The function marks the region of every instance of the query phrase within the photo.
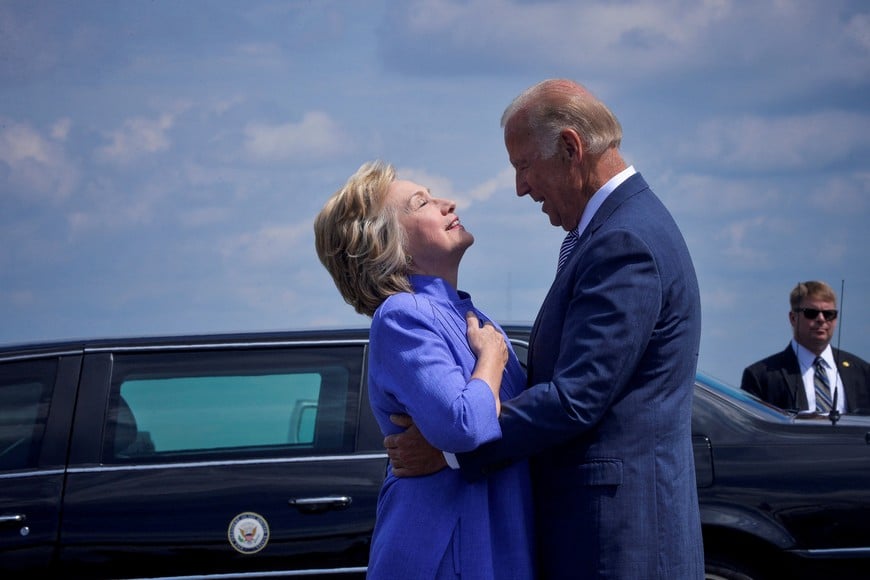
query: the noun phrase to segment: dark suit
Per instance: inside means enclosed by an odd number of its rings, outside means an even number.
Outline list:
[[[640,175],[636,173],[610,194],[591,221],[563,271],[557,275],[533,326],[529,354],[529,389],[501,406],[502,439],[458,458],[468,476],[478,476],[518,457],[533,456],[540,559],[544,578],[703,579],[703,554],[691,435],[692,402],[701,328],[699,290],[690,254],[674,220]]]
[[[808,410],[808,403],[797,356],[790,343],[783,351],[770,356],[747,367],[742,374],[741,388],[757,396],[766,402],[786,410]],[[846,394],[847,412],[859,412],[870,415],[870,364],[856,356],[848,352],[832,348],[834,360],[838,362],[838,370]]]

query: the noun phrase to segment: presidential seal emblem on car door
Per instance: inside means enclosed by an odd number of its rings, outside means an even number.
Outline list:
[[[228,530],[228,539],[233,548],[237,551],[244,554],[252,554],[258,552],[264,548],[268,542],[269,538],[269,527],[267,521],[259,514],[252,512],[243,512],[234,517],[230,523]]]

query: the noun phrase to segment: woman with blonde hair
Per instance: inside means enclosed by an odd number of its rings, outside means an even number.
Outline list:
[[[404,430],[390,421],[391,415],[410,415],[426,439],[441,450],[452,453],[467,451],[501,436],[498,420],[500,401],[522,392],[526,376],[502,329],[473,305],[470,295],[457,289],[459,263],[474,239],[458,219],[454,202],[434,197],[427,187],[398,178],[392,165],[377,161],[364,164],[326,203],[314,223],[316,251],[343,297],[356,311],[371,317],[368,381],[370,404],[384,436]],[[389,469],[379,497],[368,570],[368,578],[422,579],[468,577],[478,580],[534,577],[531,496],[528,465],[522,460],[478,482],[466,482],[458,470],[446,467],[428,476],[399,478]]]

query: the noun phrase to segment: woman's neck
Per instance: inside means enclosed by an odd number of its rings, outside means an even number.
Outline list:
[[[454,290],[458,290],[458,269],[455,270],[438,272],[430,271],[429,272],[413,271],[412,274],[415,274],[440,278],[446,281]]]

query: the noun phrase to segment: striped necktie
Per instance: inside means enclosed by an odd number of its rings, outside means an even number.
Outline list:
[[[825,368],[825,363],[821,357],[817,357],[814,362],[814,385],[816,400],[816,411],[823,413],[827,413],[831,411],[832,403],[830,385]]]
[[[562,243],[560,250],[557,269],[557,273],[561,271],[567,260],[579,241],[578,235],[575,230],[571,230],[566,236]]]

